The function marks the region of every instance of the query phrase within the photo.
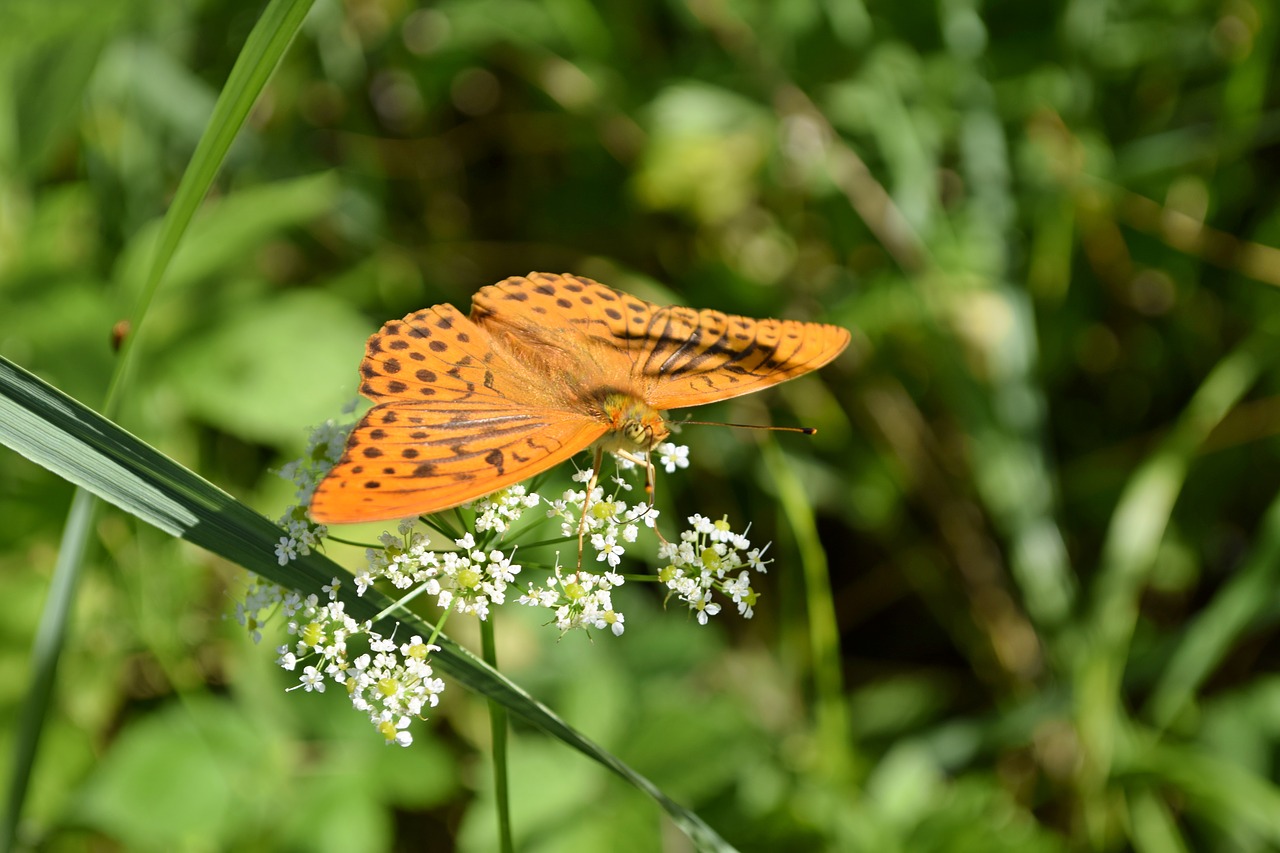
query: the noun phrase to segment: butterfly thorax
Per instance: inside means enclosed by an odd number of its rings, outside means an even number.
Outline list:
[[[599,445],[607,451],[648,452],[668,437],[670,432],[659,412],[639,398],[622,392],[615,392],[605,395],[601,402],[601,409],[608,423],[610,431],[600,439]]]

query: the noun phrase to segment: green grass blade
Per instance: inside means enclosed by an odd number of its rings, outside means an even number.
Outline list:
[[[183,538],[279,584],[308,593],[318,593],[333,577],[345,577],[347,572],[323,554],[312,553],[280,567],[273,550],[282,532],[272,522],[101,416],[0,357],[0,442],[106,501],[175,536]],[[570,726],[525,691],[442,634],[434,662],[454,680],[493,701],[613,771],[654,799],[701,850],[733,849],[695,814],[674,802],[648,780]],[[390,603],[383,597],[372,593],[357,598],[348,582],[340,592],[349,613],[356,619],[372,618]],[[402,623],[426,637],[432,627],[413,614],[403,614]],[[380,628],[389,633],[395,624],[386,618]]]
[[[231,146],[263,88],[298,31],[315,0],[272,0],[251,32],[233,67],[216,103],[208,125],[184,173],[166,216],[157,242],[155,254],[132,316],[132,333],[125,338],[103,409],[109,417],[113,416],[129,370],[130,359],[150,303],[187,228],[207,193]]]
[[[1262,519],[1260,538],[1244,563],[1204,610],[1200,612],[1183,633],[1146,706],[1148,714],[1158,726],[1165,727],[1181,712],[1199,687],[1225,656],[1235,641],[1263,614],[1271,610],[1280,567],[1280,494]]]
[[[827,558],[818,535],[813,509],[794,466],[789,464],[775,441],[767,437],[761,444],[763,460],[778,490],[780,503],[789,527],[794,533],[800,555],[807,615],[809,654],[813,671],[815,699],[815,724],[818,741],[816,753],[828,780],[847,780],[852,771],[848,737],[849,728],[844,697],[838,627]]]
[[[251,33],[216,104],[208,128],[198,144],[163,223],[157,249],[132,317],[132,334],[126,336],[108,388],[103,410],[113,414],[117,409],[143,319],[179,243],[253,105],[315,0],[273,0]],[[33,682],[24,706],[13,761],[10,789],[0,839],[7,849],[16,833],[42,725],[45,718],[67,624],[88,545],[94,501],[77,490],[64,530],[51,592],[42,617],[33,662]]]
[[[1154,745],[1129,759],[1117,760],[1116,777],[1127,782],[1144,782],[1158,788],[1177,788],[1184,798],[1183,810],[1218,826],[1224,833],[1235,834],[1244,831],[1257,836],[1261,843],[1257,849],[1276,849],[1280,844],[1280,791],[1270,781],[1233,761],[1216,756],[1202,748],[1164,743]]]
[[[1150,790],[1141,790],[1134,793],[1129,799],[1129,812],[1130,834],[1136,853],[1184,853],[1187,849],[1178,829],[1177,823],[1165,802]]]
[[[22,705],[15,733],[13,761],[0,836],[0,850],[12,849],[18,833],[18,825],[35,761],[36,754],[53,691],[70,612],[81,572],[77,569],[83,564],[99,503],[88,491],[76,490],[62,534],[52,582],[32,648],[32,673],[30,687]]]
[[[511,853],[514,849],[510,815],[509,788],[508,737],[510,730],[506,709],[500,704],[490,700],[488,704],[490,717],[491,747],[491,761],[494,778],[494,797],[497,825],[497,831],[501,853]],[[497,669],[497,647],[494,626],[496,616],[492,616],[481,623],[482,652],[485,662]]]
[[[1236,405],[1272,357],[1276,339],[1269,333],[1258,333],[1217,364],[1195,394],[1175,426],[1150,459],[1132,476],[1113,514],[1101,558],[1101,570],[1090,620],[1095,631],[1113,645],[1126,643],[1133,627],[1138,593],[1152,565],[1192,458],[1214,427]]]
[[[1084,622],[1077,680],[1080,729],[1091,759],[1087,773],[1089,790],[1098,794],[1108,773],[1121,716],[1120,688],[1131,638],[1137,619],[1139,598],[1195,453],[1215,426],[1236,405],[1274,355],[1275,337],[1268,332],[1258,332],[1221,360],[1207,376],[1173,428],[1153,454],[1131,477],[1114,510],[1101,556],[1101,568],[1090,612]]]

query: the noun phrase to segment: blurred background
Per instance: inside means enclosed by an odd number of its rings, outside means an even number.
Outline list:
[[[1036,3],[701,0],[606,5],[577,0],[319,0],[255,110],[148,315],[122,420],[125,427],[273,518],[289,503],[290,488],[270,471],[304,450],[307,431],[354,397],[363,340],[385,320],[442,301],[466,309],[476,288],[530,269],[582,273],[656,302],[843,324],[854,333],[849,351],[820,374],[698,413],[708,419],[819,427],[814,439],[689,428],[694,469],[661,479],[666,517],[727,515],[776,557],[752,622],[728,615],[703,629],[648,591],[628,588],[626,636],[558,639],[538,614],[503,612],[504,670],[746,850],[1260,850],[1280,848],[1280,643],[1276,336],[1280,315],[1280,107],[1276,8],[1256,0],[1058,0]],[[283,694],[295,678],[273,668],[273,637],[255,648],[225,616],[246,582],[237,570],[111,510],[102,514],[28,805],[26,833],[48,850],[486,850],[493,844],[484,704],[455,687],[410,750],[388,750],[341,696]],[[113,326],[132,312],[165,208],[261,7],[224,0],[6,0],[0,11],[0,353],[93,407],[101,406],[113,361]],[[521,850],[688,849],[645,797],[558,744],[517,727],[512,763]],[[0,452],[0,742],[6,756],[71,487],[8,451]]]

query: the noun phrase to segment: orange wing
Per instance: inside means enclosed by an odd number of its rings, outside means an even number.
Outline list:
[[[472,318],[489,328],[501,325],[506,317],[530,319],[541,327],[584,335],[606,372],[626,374],[607,377],[617,385],[628,381],[652,407],[662,410],[699,405],[753,392],[817,369],[835,358],[849,343],[849,331],[835,326],[786,320],[756,320],[712,310],[657,306],[580,276],[531,273],[526,277],[514,277],[480,290],[473,299]]]
[[[309,507],[312,518],[321,523],[348,523],[399,518],[440,511],[522,481],[578,453],[605,433],[606,425],[584,413],[548,407],[544,401],[555,396],[540,392],[541,378],[494,350],[489,335],[450,306],[440,305],[388,323],[369,340],[361,367],[363,394],[377,402],[350,436],[344,456],[319,485]]]
[[[689,308],[658,308],[649,319],[648,344],[636,359],[636,372],[653,383],[647,401],[659,410],[694,406],[727,399],[766,388],[817,369],[834,359],[849,344],[850,334],[844,328],[823,324],[771,319],[758,320],[707,310],[696,312]]]

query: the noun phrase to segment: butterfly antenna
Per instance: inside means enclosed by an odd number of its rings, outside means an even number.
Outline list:
[[[721,422],[708,422],[684,420],[682,421],[674,422],[677,426],[694,425],[717,426],[734,428],[797,433],[808,435],[816,435],[817,429],[813,427],[797,427],[731,423]]]

